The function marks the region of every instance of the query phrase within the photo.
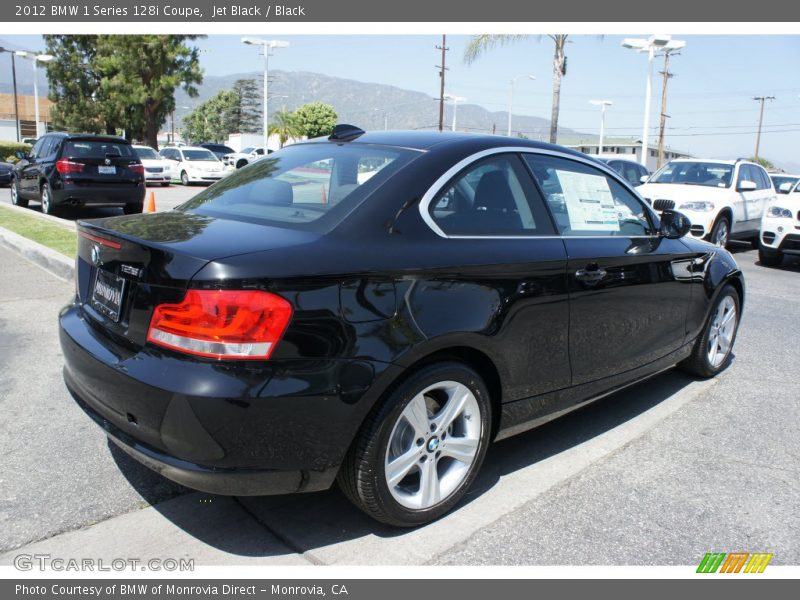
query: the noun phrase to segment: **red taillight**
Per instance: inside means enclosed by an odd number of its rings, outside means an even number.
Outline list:
[[[145,170],[143,165],[141,164],[130,164],[128,167],[129,171],[130,171],[135,174],[140,175],[144,175]]]
[[[60,158],[56,163],[56,169],[59,173],[63,175],[80,172],[84,170],[86,165],[83,163],[75,162],[65,158]]]
[[[121,249],[121,244],[118,242],[112,240],[88,233],[88,232],[83,230],[79,230],[79,234],[80,236],[95,242],[103,246],[118,250]]]
[[[292,314],[291,304],[283,298],[268,292],[253,290],[189,290],[179,304],[161,304],[155,308],[150,324],[147,340],[155,344],[190,354],[220,359],[268,359],[286,329]]]

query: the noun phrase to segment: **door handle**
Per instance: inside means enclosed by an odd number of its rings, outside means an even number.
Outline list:
[[[607,271],[595,266],[593,268],[579,269],[575,272],[575,277],[582,282],[593,285],[598,283],[607,276]]]

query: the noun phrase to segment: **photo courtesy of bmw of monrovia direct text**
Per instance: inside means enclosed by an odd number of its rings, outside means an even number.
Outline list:
[[[758,6],[677,0],[656,7],[628,0],[576,4],[373,2],[358,0],[281,2],[44,0],[0,5],[0,590],[8,598],[209,598],[278,600],[551,593],[671,597],[705,591],[752,596],[751,586],[788,586],[800,576],[798,468],[800,411],[796,340],[800,332],[800,83],[800,10],[771,0]]]

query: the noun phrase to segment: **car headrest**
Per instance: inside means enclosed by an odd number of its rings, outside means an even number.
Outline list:
[[[255,186],[251,194],[251,200],[257,202],[274,206],[291,206],[293,203],[293,190],[290,183],[273,179],[264,179]]]
[[[479,181],[475,194],[475,200],[472,208],[494,211],[513,211],[516,207],[511,189],[508,183],[507,174],[499,170],[494,170],[484,174]]]

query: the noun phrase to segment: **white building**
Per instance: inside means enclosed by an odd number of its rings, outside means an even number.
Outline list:
[[[641,141],[631,140],[621,141],[617,141],[610,139],[603,145],[603,151],[601,156],[608,157],[617,157],[640,162],[642,147]],[[586,154],[598,156],[599,152],[599,145],[596,143],[579,143],[577,144],[564,144],[568,147],[577,150]],[[657,168],[658,154],[658,146],[649,146],[646,165],[649,170],[653,171]],[[687,158],[692,156],[690,154],[669,148],[664,148],[664,164],[669,161],[678,158]]]

